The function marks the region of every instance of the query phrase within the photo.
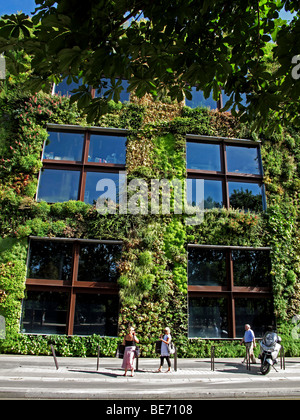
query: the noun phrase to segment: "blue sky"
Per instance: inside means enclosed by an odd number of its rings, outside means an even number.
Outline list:
[[[19,11],[23,11],[25,13],[30,15],[35,9],[36,5],[34,0],[0,0],[0,16],[4,15],[5,14],[10,14],[15,13]]]
[[[15,13],[19,11],[23,11],[25,13],[30,15],[35,9],[36,5],[34,0],[0,0],[0,16],[4,15],[5,14],[10,14]],[[284,19],[289,19],[290,16],[291,15],[285,12],[282,12],[281,17]]]

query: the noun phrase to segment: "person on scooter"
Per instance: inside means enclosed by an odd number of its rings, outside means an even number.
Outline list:
[[[252,363],[254,364],[257,362],[256,361],[253,350],[256,346],[255,337],[255,335],[249,324],[246,324],[245,327],[245,333],[243,338],[240,343],[241,344],[243,344],[244,343],[246,347],[246,355],[242,363],[245,363],[246,361],[248,351]]]

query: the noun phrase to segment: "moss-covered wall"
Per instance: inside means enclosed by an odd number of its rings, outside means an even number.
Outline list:
[[[49,341],[54,342],[59,355],[94,356],[99,342],[102,355],[113,356],[119,339],[115,338],[54,336],[48,337],[19,334],[21,302],[25,292],[27,240],[28,235],[75,238],[120,239],[124,242],[119,281],[121,302],[119,321],[119,336],[123,336],[129,323],[133,323],[142,339],[142,355],[154,355],[154,343],[165,325],[170,326],[179,349],[179,355],[185,357],[203,357],[209,355],[211,342],[207,340],[187,340],[187,267],[186,244],[191,243],[220,245],[271,246],[275,310],[281,332],[285,334],[285,347],[287,354],[300,355],[300,340],[291,339],[292,317],[300,312],[299,223],[300,135],[291,128],[278,135],[260,134],[268,207],[264,214],[252,214],[229,209],[207,211],[203,223],[195,226],[186,226],[183,215],[99,215],[94,207],[80,202],[57,203],[52,205],[34,200],[43,142],[47,138],[46,123],[57,123],[86,125],[84,118],[67,99],[40,94],[32,96],[7,88],[2,90],[0,100],[0,200],[1,204],[0,225],[1,236],[0,251],[0,314],[6,317],[6,340],[0,340],[0,350],[4,352],[32,354],[50,354]],[[259,139],[247,126],[243,126],[230,115],[202,109],[193,110],[174,104],[152,102],[148,97],[140,101],[133,99],[132,103],[125,105],[111,104],[110,112],[97,121],[98,126],[128,128],[127,157],[127,177],[139,177],[148,181],[152,178],[185,179],[185,137],[186,133],[254,139]],[[234,341],[217,349],[216,355],[237,356],[244,351]]]

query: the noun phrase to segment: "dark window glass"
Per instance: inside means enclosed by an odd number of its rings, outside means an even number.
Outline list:
[[[192,100],[186,99],[185,100],[185,105],[191,108],[203,107],[207,107],[212,109],[216,109],[217,107],[217,103],[213,98],[212,94],[206,99],[202,91],[197,89],[196,87],[192,87],[191,92],[192,96]]]
[[[121,164],[125,164],[126,150],[126,137],[106,135],[95,134],[91,134],[90,139],[90,143],[88,161],[91,162],[104,163]]]
[[[215,286],[224,286],[227,284],[225,255],[224,252],[211,249],[204,249],[194,248],[190,247],[188,253],[188,285]]]
[[[271,300],[266,299],[236,298],[235,301],[236,332],[236,337],[243,337],[245,332],[244,328],[245,324],[249,324],[257,337],[261,337],[268,328],[268,326],[274,324],[274,309]]]
[[[117,264],[121,254],[121,245],[101,244],[81,244],[80,249],[79,261],[78,276],[78,281],[110,282],[116,282],[118,277]]]
[[[251,174],[256,174],[260,175],[261,173],[260,159],[259,157],[258,148],[254,147],[248,147],[230,146],[226,145],[227,167],[227,171],[229,172]]]
[[[89,335],[93,334],[109,336],[117,336],[118,324],[118,318],[119,300],[117,295],[100,295],[79,293],[76,296],[75,317],[74,322],[74,335]]]
[[[98,198],[104,199],[108,201],[108,202],[117,203],[119,202],[119,173],[93,172],[88,172],[86,176],[86,182],[85,189],[84,202],[88,204],[95,204]]]
[[[61,202],[78,199],[78,195],[80,175],[80,171],[76,171],[55,169],[44,169],[40,175],[39,186],[37,196],[37,201],[45,201],[50,203]]]
[[[263,209],[262,186],[258,184],[253,183],[239,182],[228,182],[230,206],[236,209],[241,209],[253,211],[257,212],[261,212]]]
[[[220,145],[218,144],[196,143],[187,141],[186,148],[187,169],[215,171],[221,171],[220,149]]]
[[[44,149],[44,153],[43,158],[46,159],[56,160],[77,161],[82,161],[82,156],[84,140],[84,134],[82,133],[53,132],[52,130],[49,134],[49,139]]]
[[[208,338],[228,338],[228,304],[226,298],[208,298],[203,297],[199,298],[189,298],[189,337],[191,338],[195,337]]]
[[[26,277],[36,279],[71,280],[72,251],[73,247],[71,243],[55,241],[40,241],[36,240],[30,242],[29,258],[28,265],[28,273]]]
[[[223,208],[223,200],[222,181],[214,180],[209,180],[187,178],[187,204],[194,206],[198,206],[205,209],[219,208]]]
[[[233,250],[232,252],[234,283],[235,286],[264,287],[271,287],[270,270],[271,270],[270,263],[270,256],[268,251],[253,251]]]
[[[21,324],[21,331],[27,333],[52,334],[65,334],[66,332],[68,294],[63,292],[52,292],[30,291],[26,291],[26,297],[23,301],[23,306]]]

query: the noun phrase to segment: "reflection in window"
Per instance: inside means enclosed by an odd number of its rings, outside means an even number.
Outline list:
[[[192,96],[191,100],[186,99],[185,101],[185,105],[191,108],[203,107],[207,107],[211,109],[216,109],[217,107],[217,103],[213,98],[212,93],[207,100],[204,96],[203,92],[199,90],[198,91],[196,87],[192,87],[191,92]]]
[[[89,162],[104,163],[121,164],[125,164],[126,150],[126,137],[94,134],[91,134],[90,139],[90,143],[88,160]]]
[[[86,182],[85,189],[84,202],[88,204],[95,204],[98,198],[104,200],[113,205],[119,202],[119,173],[92,172],[88,172],[86,175]]]
[[[210,144],[202,143],[186,142],[186,148],[187,168],[190,169],[202,170],[217,171],[221,171],[220,148],[220,144]]]
[[[263,205],[262,186],[258,184],[253,183],[239,182],[228,182],[230,206],[236,209],[243,209],[249,211],[259,212],[263,211]]]
[[[65,170],[53,169],[43,169],[40,174],[39,186],[37,196],[37,201],[45,201],[51,203],[61,202],[78,199],[78,195],[80,175],[80,171]]]
[[[58,160],[75,161],[81,161],[82,157],[84,138],[84,133],[79,133],[57,132],[49,131],[49,139],[44,149],[44,153],[43,158],[46,159]]]
[[[109,336],[117,336],[119,300],[117,295],[101,295],[78,293],[76,296],[76,300],[74,324],[74,335],[91,335],[93,334]]]
[[[234,283],[235,286],[262,287],[270,287],[271,285],[270,270],[271,272],[270,262],[270,258],[269,251],[259,251],[255,250],[251,251],[237,250],[233,250],[232,252]]]
[[[227,168],[228,172],[240,173],[251,174],[257,174],[261,175],[259,152],[257,147],[250,147],[228,146],[227,144],[226,148],[227,164]]]
[[[100,243],[101,244],[81,244],[80,249],[79,261],[78,276],[78,281],[108,282],[116,282],[118,277],[117,264],[121,254],[121,245],[104,244]]]
[[[187,200],[189,205],[196,206],[203,208],[203,200],[204,202],[204,209],[206,210],[214,208],[223,208],[223,200],[222,181],[214,180],[187,178]],[[204,188],[197,188],[197,185],[201,180],[204,184]]]
[[[104,78],[102,78],[101,81],[104,82],[102,89],[96,89],[95,94],[95,98],[100,98],[104,96],[105,92],[106,92],[111,89],[111,86],[110,79]],[[128,86],[129,85],[127,80],[122,79],[121,84],[122,88],[123,88],[121,92],[120,93],[120,97],[119,101],[123,103],[130,100],[130,94],[127,90]]]
[[[195,298],[189,297],[189,337],[191,338],[195,337],[208,338],[228,338],[228,321],[227,298]]]
[[[27,278],[36,279],[71,280],[71,271],[72,259],[73,245],[67,242],[53,241],[40,241],[36,240],[30,242]]]
[[[250,324],[256,336],[262,336],[266,331],[270,325],[274,324],[274,310],[273,305],[271,300],[264,299],[236,298],[235,301],[236,334],[237,337],[243,337],[245,330],[244,328],[245,324]]]
[[[66,334],[67,312],[68,294],[63,292],[52,292],[32,291],[30,290],[26,292],[27,297],[23,301],[21,328],[22,332],[27,333],[54,334]]]
[[[61,82],[56,85],[55,84],[54,91],[56,95],[62,96],[69,97],[73,95],[73,93],[72,91],[79,88],[82,84],[82,80],[80,78],[79,83],[77,83],[72,81],[69,85],[67,82],[67,79],[69,78],[65,78]]]
[[[226,276],[226,265],[225,256],[223,251],[218,251],[210,249],[204,249],[194,248],[190,247],[188,254],[188,285],[215,286],[226,286],[227,279]]]

